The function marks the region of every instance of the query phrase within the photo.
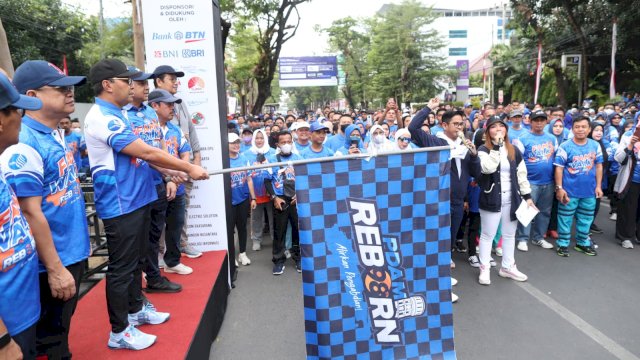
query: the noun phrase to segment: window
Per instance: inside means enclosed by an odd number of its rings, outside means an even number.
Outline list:
[[[449,56],[466,56],[467,54],[467,48],[449,48]]]
[[[502,39],[502,33],[503,29],[497,29],[497,39],[500,40]],[[512,35],[513,31],[514,30],[507,30],[505,34],[506,34],[506,39],[510,39]]]
[[[450,30],[449,33],[449,38],[467,38],[467,30]]]

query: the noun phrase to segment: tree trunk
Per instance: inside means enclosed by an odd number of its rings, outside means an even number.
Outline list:
[[[557,103],[566,109],[567,107],[566,92],[567,94],[567,82],[562,70],[562,68],[555,66],[554,67],[548,66],[553,69],[555,77],[556,82],[557,98]]]
[[[580,50],[582,57],[582,73],[581,80],[582,92],[583,96],[586,96],[588,89],[588,84],[589,68],[587,59],[588,49],[589,44],[587,39],[578,23],[575,18],[572,10],[571,6],[568,1],[563,1],[563,7],[566,11],[567,19],[574,31],[578,36],[578,40],[580,44]]]
[[[228,21],[224,19],[221,18],[221,22],[222,32],[221,31],[222,39],[222,48],[223,60],[225,56],[226,45],[232,24]]]
[[[0,18],[0,68],[5,70],[9,75],[11,78],[14,73],[14,69],[9,48],[5,31]]]

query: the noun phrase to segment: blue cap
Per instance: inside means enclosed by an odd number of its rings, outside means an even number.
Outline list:
[[[310,131],[313,132],[317,131],[324,130],[327,132],[329,131],[328,127],[322,123],[318,121],[314,122],[312,122],[310,127]]]
[[[35,97],[32,97],[21,95],[16,88],[11,82],[8,77],[1,73],[0,74],[0,109],[4,109],[10,106],[21,109],[32,110],[39,110],[42,106],[41,100]]]
[[[177,76],[175,77],[182,77],[185,75],[184,72],[178,71],[177,72],[174,68],[169,65],[160,65],[162,66],[158,66],[153,72],[153,76],[154,75],[157,77],[163,74],[173,74]]]
[[[175,103],[180,103],[183,101],[179,98],[175,97],[170,93],[167,91],[163,89],[154,89],[148,96],[148,103],[151,104],[156,102]]]
[[[465,102],[464,105],[465,109],[467,107],[471,107],[472,105],[472,103],[470,102]]]
[[[134,66],[129,66],[127,67],[130,72],[133,72],[140,73],[140,75],[133,77],[132,76],[132,80],[137,81],[142,81],[152,79],[156,77],[155,74],[142,72],[141,70]]]
[[[66,76],[63,71],[56,66],[44,60],[28,60],[22,64],[16,69],[13,82],[20,93],[25,95],[28,90],[35,90],[45,86],[76,86],[86,83],[86,76]]]

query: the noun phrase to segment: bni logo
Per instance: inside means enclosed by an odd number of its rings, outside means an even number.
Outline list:
[[[155,51],[154,52],[154,57],[157,58],[178,58],[180,53],[176,50],[157,50]]]

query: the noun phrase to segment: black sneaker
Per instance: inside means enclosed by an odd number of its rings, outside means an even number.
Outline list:
[[[464,253],[467,252],[467,248],[466,248],[462,239],[457,239],[459,240],[456,240],[454,249],[458,252],[460,253]]]
[[[301,261],[302,260],[299,259],[295,260],[295,266],[296,270],[298,273],[302,273]]]
[[[591,224],[590,230],[592,233],[601,234],[603,233],[603,230],[600,228],[594,223]]]
[[[584,253],[586,255],[591,256],[595,256],[598,254],[597,253],[593,248],[592,246],[575,245],[574,250]]]
[[[284,263],[278,263],[273,265],[273,275],[280,275],[284,273],[285,266]]]
[[[166,277],[161,277],[156,280],[151,282],[147,281],[147,286],[144,290],[148,293],[176,293],[181,291],[183,287],[179,284],[169,281]]]
[[[560,256],[565,257],[569,257],[569,253],[568,248],[569,247],[561,246],[557,248],[557,254]]]

